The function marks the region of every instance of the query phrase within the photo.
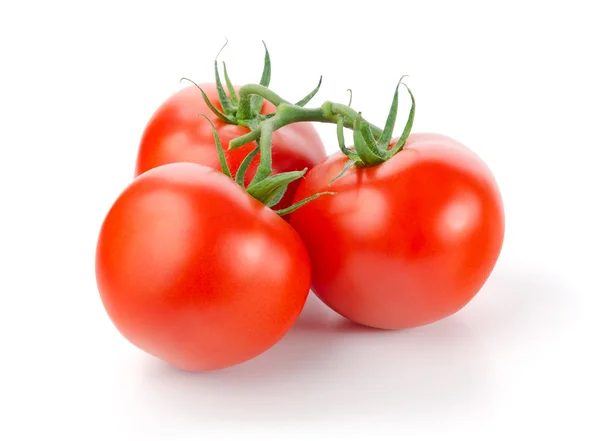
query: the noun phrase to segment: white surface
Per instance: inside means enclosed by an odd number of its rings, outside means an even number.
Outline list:
[[[541,439],[552,433],[567,439],[597,439],[598,353],[600,290],[598,279],[599,110],[598,25],[592,2],[427,2],[248,2],[246,6],[222,2],[50,2],[3,2],[0,8],[1,69],[0,74],[0,259],[0,355],[0,440],[47,439],[173,440],[230,438],[243,439],[332,439],[334,432],[371,439]],[[506,241],[498,266],[480,294],[460,313],[435,325],[403,332],[377,332],[354,327],[329,312],[312,295],[295,329],[271,351],[244,365],[216,373],[193,375],[171,369],[133,347],[118,334],[105,314],[96,289],[93,264],[96,235],[105,212],[132,175],[138,139],[148,118],[161,101],[178,89],[181,75],[211,81],[213,58],[227,35],[231,43],[222,54],[236,83],[256,82],[261,73],[262,39],[267,40],[273,59],[273,88],[291,99],[302,97],[323,73],[324,85],[314,102],[329,99],[346,102],[348,86],[354,89],[354,105],[373,121],[383,123],[398,77],[407,73],[417,100],[415,131],[437,131],[453,137],[472,147],[494,170],[505,200],[507,220]],[[318,127],[331,152],[337,149],[333,126]],[[410,107],[404,95],[400,105]]]

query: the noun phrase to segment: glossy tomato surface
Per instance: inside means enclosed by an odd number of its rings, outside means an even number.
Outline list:
[[[152,168],[165,164],[177,162],[192,162],[205,165],[221,171],[219,163],[211,126],[200,114],[206,115],[216,127],[225,150],[227,161],[233,174],[237,171],[241,162],[256,146],[255,142],[231,151],[227,150],[230,140],[250,132],[248,128],[225,123],[212,112],[203,100],[200,90],[193,85],[179,91],[166,100],[156,111],[148,123],[143,133],[139,148],[135,172],[136,176]],[[281,128],[274,133],[272,140],[273,172],[277,173],[309,169],[326,158],[325,150],[321,140],[312,124],[308,122],[300,122]],[[216,108],[221,109],[215,84],[200,84]],[[289,207],[299,182],[292,182],[283,199],[275,208]],[[246,185],[255,174],[260,155],[256,156],[246,175]],[[271,103],[265,102],[262,113],[274,112],[275,108]]]
[[[211,370],[231,366],[252,358],[274,345],[290,328],[303,308],[310,286],[310,265],[306,249],[295,231],[271,210],[252,198],[230,179],[221,173],[204,166],[188,163],[179,163],[158,167],[139,176],[120,195],[110,210],[101,228],[96,252],[96,275],[101,298],[110,317],[120,332],[136,346],[174,366],[187,370]]]
[[[347,159],[341,153],[332,156],[309,172],[296,193],[296,201],[325,190],[337,192],[335,196],[318,198],[292,214],[290,222],[303,238],[311,257],[313,291],[329,306],[340,314],[360,324],[383,329],[398,329],[418,326],[433,322],[454,313],[467,304],[480,289],[490,274],[499,256],[504,238],[504,214],[501,196],[491,171],[478,156],[455,140],[436,134],[412,134],[403,150],[388,161],[377,166],[362,168],[353,167],[329,187],[329,182],[339,173]]]

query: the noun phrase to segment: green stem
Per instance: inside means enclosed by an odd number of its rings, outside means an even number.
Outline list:
[[[227,68],[223,66],[226,85],[230,96],[228,97],[221,81],[216,59],[214,68],[219,98],[223,111],[218,110],[198,85],[204,100],[213,113],[227,123],[247,127],[249,132],[230,141],[229,149],[235,149],[256,141],[258,145],[246,157],[236,173],[235,180],[244,188],[244,177],[249,166],[256,154],[260,151],[260,160],[254,177],[245,189],[251,195],[269,207],[276,205],[282,198],[289,183],[303,177],[307,170],[281,173],[272,176],[272,143],[273,133],[287,125],[299,122],[318,122],[336,124],[340,149],[349,159],[341,171],[332,181],[338,178],[352,166],[364,167],[377,165],[389,159],[402,149],[412,128],[414,117],[415,101],[411,91],[402,81],[403,76],[398,83],[384,130],[363,119],[360,113],[351,108],[352,94],[350,89],[350,101],[347,105],[326,101],[318,108],[303,108],[320,89],[321,79],[315,89],[295,104],[287,101],[269,88],[271,73],[270,56],[265,44],[265,59],[262,77],[259,84],[248,84],[241,87],[238,92],[238,98],[228,75]],[[401,83],[405,85],[411,97],[411,111],[400,140],[390,150],[389,145],[396,118],[398,102],[398,88]],[[216,130],[213,125],[213,133],[223,171],[226,175],[231,176],[222,146]],[[332,194],[326,192],[314,195],[288,208],[277,212],[282,215],[287,214],[322,194]],[[354,131],[354,149],[346,148],[344,138],[344,127]],[[262,114],[263,100],[269,101],[276,109],[274,113]]]
[[[267,87],[257,84],[248,84],[241,87],[238,92],[239,94],[239,104],[237,114],[238,120],[245,120],[250,119],[255,115],[252,115],[251,98],[254,95],[260,96],[273,104],[273,105],[278,106],[283,103],[288,103],[284,99]]]
[[[305,121],[314,121],[332,123],[337,124],[339,114],[344,117],[344,127],[351,129],[354,127],[354,123],[358,118],[358,112],[346,105],[339,103],[326,102],[319,108],[304,108],[300,106],[294,105],[287,101],[267,87],[256,84],[248,84],[243,86],[239,90],[239,104],[237,114],[238,119],[242,120],[249,119],[253,117],[250,104],[252,95],[258,95],[270,102],[278,108],[277,112],[279,115],[281,103],[288,105],[305,112],[295,112],[294,118],[298,117],[303,119],[297,119],[291,120],[284,125],[290,124],[294,122]],[[378,139],[384,130],[368,122],[363,119],[369,125],[374,136]],[[245,142],[241,144],[236,143],[233,148],[239,147],[257,139],[258,133],[252,137],[244,135]],[[315,115],[320,119],[315,119]],[[286,109],[289,114],[290,110]]]
[[[354,129],[354,123],[358,118],[358,113],[349,107],[342,104],[326,102],[320,107],[316,108],[305,108],[291,104],[285,100],[281,100],[274,117],[270,120],[276,120],[275,130],[296,122],[308,121],[337,124],[341,115],[344,127]],[[258,139],[264,127],[266,121],[259,125],[257,129],[246,134],[231,140],[228,148],[231,150],[238,148]],[[379,139],[383,130],[373,124],[369,123],[363,119],[364,122],[368,124],[375,138]],[[244,98],[240,98],[240,109],[244,101],[250,102],[248,95]],[[240,97],[242,96],[241,92],[246,86],[240,89]],[[274,103],[270,98],[264,98]],[[239,115],[240,110],[238,110],[238,119]]]
[[[326,110],[322,106],[317,108],[306,108],[287,103],[281,103],[278,107],[274,117],[271,119],[277,130],[287,125],[297,122],[311,121],[316,122],[338,122],[333,120],[332,117],[328,115]]]
[[[278,105],[276,114],[270,119],[260,124],[258,129],[239,138],[245,143],[241,144],[240,141],[234,144],[234,139],[230,144],[230,149],[234,146],[243,145],[255,139],[260,135],[260,161],[255,175],[250,185],[258,183],[269,176],[272,171],[272,152],[271,145],[273,132],[285,126],[293,123],[306,121],[317,122],[332,123],[337,124],[341,117],[349,122],[354,123],[353,117],[359,120],[360,116],[357,112],[344,105],[325,102],[321,107],[315,108],[304,108],[287,102],[283,102]],[[380,135],[382,130],[372,125],[374,134]],[[256,133],[256,138],[252,139],[252,133]]]
[[[398,104],[397,87],[392,104],[384,130],[364,120],[361,114],[348,106],[343,104],[326,101],[318,108],[307,108],[288,102],[264,85],[249,84],[241,87],[239,93],[239,103],[237,117],[251,128],[251,132],[230,141],[229,149],[237,148],[259,139],[260,161],[255,175],[249,186],[255,186],[269,177],[272,171],[272,154],[271,147],[273,133],[284,126],[299,122],[319,122],[337,124],[339,141],[343,144],[343,126],[354,130],[354,142],[356,150],[352,151],[340,145],[342,151],[358,166],[370,166],[379,164],[390,158],[397,151],[388,151],[387,145],[393,129]],[[252,106],[252,101],[254,96],[258,96],[269,101],[276,106],[276,112],[256,123],[258,116]],[[407,86],[412,101],[411,112],[403,134],[403,138],[409,134],[414,116],[414,98]],[[385,148],[381,148],[379,144],[385,144]]]
[[[347,128],[353,129],[354,123],[359,117],[359,113],[347,105],[336,103],[331,103],[331,111],[336,115],[342,115],[344,118],[344,126]],[[383,130],[376,126],[368,122],[361,117],[363,122],[366,122],[369,126],[374,136],[378,139],[382,135]],[[337,123],[337,119],[335,121],[330,120],[328,122]]]
[[[260,182],[269,176],[272,171],[272,151],[271,146],[272,140],[272,136],[274,129],[272,120],[268,120],[261,124],[261,134],[259,146],[260,148],[260,161],[256,171],[255,175],[250,183],[249,187],[256,183]]]

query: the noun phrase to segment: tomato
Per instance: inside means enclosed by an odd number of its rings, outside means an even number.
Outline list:
[[[361,168],[352,167],[329,187],[329,182],[338,174],[348,159],[342,153],[335,154],[309,172],[296,193],[297,200],[325,190],[337,192],[336,196],[319,198],[291,214],[290,222],[305,242],[312,262],[312,287],[317,296],[338,313],[358,323],[376,328],[397,329],[424,325],[453,314],[467,304],[480,289],[490,274],[499,256],[504,238],[504,212],[500,193],[492,173],[480,158],[460,143],[444,136],[433,134],[414,134],[409,137],[403,150],[381,165]]]
[[[271,347],[288,331],[302,310],[310,288],[310,264],[306,250],[298,234],[273,211],[251,197],[228,177],[208,167],[190,163],[178,163],[157,167],[137,177],[120,195],[108,213],[101,228],[96,253],[96,273],[98,286],[105,309],[118,330],[134,345],[174,366],[191,371],[219,369],[237,364],[254,357]]]
[[[203,100],[200,90],[194,86],[189,86],[172,95],[158,108],[148,123],[143,133],[139,148],[135,173],[136,176],[152,168],[165,164],[177,162],[193,162],[205,165],[221,171],[217,155],[211,125],[198,114],[207,115],[215,126],[226,150],[230,140],[250,132],[248,128],[223,122],[210,109]],[[309,169],[326,158],[325,147],[311,122],[298,122],[282,128],[275,132],[272,139],[273,173]],[[240,148],[225,152],[230,169],[235,174],[244,158],[256,147],[256,143],[252,142]],[[216,87],[213,83],[200,85],[216,108],[221,110]],[[275,208],[289,207],[299,182],[292,182],[282,200]],[[246,185],[254,177],[260,154],[256,156],[246,175]],[[275,107],[270,103],[265,101],[262,113],[270,113],[275,111]]]

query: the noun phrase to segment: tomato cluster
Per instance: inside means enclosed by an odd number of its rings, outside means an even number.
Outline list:
[[[96,280],[105,309],[118,330],[134,345],[174,366],[193,371],[220,369],[251,359],[275,345],[292,326],[302,310],[310,289],[327,305],[346,318],[368,327],[399,329],[429,324],[457,312],[477,294],[496,264],[504,239],[504,215],[501,195],[491,171],[477,155],[457,141],[438,134],[410,134],[414,112],[414,96],[409,121],[400,137],[392,139],[398,100],[398,88],[384,129],[377,128],[348,106],[327,102],[318,108],[304,108],[318,88],[294,105],[269,90],[270,60],[267,51],[261,84],[234,87],[226,74],[224,87],[217,72],[215,83],[188,86],[165,101],[152,116],[141,138],[134,179],[119,195],[102,223],[96,253]],[[327,157],[322,141],[310,121],[337,123],[341,152]],[[345,147],[343,127],[353,129],[354,147]]]

